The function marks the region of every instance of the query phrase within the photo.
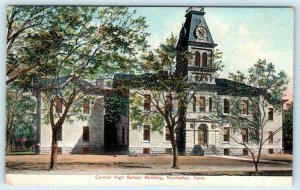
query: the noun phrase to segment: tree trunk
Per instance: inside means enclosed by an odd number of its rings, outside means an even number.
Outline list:
[[[12,152],[12,139],[10,135],[8,134],[7,133],[6,142],[6,152]]]
[[[255,175],[258,176],[259,175],[258,170],[258,162],[254,162],[255,168]]]
[[[175,169],[179,169],[178,164],[177,166],[178,160],[178,150],[175,138],[171,138],[171,141],[173,153],[173,159],[172,168]]]
[[[58,141],[57,136],[58,138],[58,133],[57,135],[58,129],[57,131],[54,127],[52,130],[52,145],[51,150],[50,165],[49,170],[53,170],[57,169],[57,151],[58,143],[57,143]]]

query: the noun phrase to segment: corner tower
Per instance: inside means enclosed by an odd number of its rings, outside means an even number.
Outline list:
[[[181,61],[177,59],[177,71],[182,75],[188,75],[189,82],[194,83],[215,83],[214,76],[217,69],[213,63],[213,49],[217,46],[214,42],[211,34],[207,24],[204,17],[205,13],[204,8],[200,7],[190,7],[186,12],[186,18],[185,22],[182,27],[177,45],[178,53],[186,51],[190,52],[191,56],[183,62],[182,58]]]

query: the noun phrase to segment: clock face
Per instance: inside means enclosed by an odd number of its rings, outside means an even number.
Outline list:
[[[195,34],[196,32],[196,37],[200,40],[205,40],[206,42],[207,38],[207,33],[205,28],[201,26],[198,26],[196,29]]]

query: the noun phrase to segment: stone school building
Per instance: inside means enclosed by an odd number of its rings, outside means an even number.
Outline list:
[[[213,64],[213,50],[217,45],[214,41],[204,17],[205,13],[203,9],[197,8],[191,8],[186,11],[185,21],[182,27],[177,45],[178,49],[188,50],[193,53],[194,58],[185,65],[177,65],[182,75],[187,75],[190,83],[196,83],[197,87],[192,98],[187,107],[187,114],[185,120],[185,127],[177,131],[176,138],[179,149],[182,154],[209,155],[246,155],[249,153],[245,147],[231,140],[231,137],[245,141],[255,151],[258,146],[250,141],[248,128],[246,128],[239,132],[235,133],[229,124],[225,127],[218,124],[218,120],[213,115],[213,97],[218,96],[222,104],[223,114],[229,114],[232,107],[230,103],[230,96],[237,96],[241,97],[242,114],[246,116],[249,114],[248,109],[248,97],[255,88],[241,83],[215,77],[216,68]],[[85,99],[82,104],[81,113],[88,119],[84,120],[75,120],[72,122],[65,122],[59,137],[58,150],[58,154],[132,154],[136,155],[145,154],[168,154],[172,153],[169,131],[165,127],[162,133],[150,131],[151,127],[146,123],[137,129],[132,128],[129,116],[130,104],[130,94],[135,91],[137,87],[130,88],[126,95],[122,97],[122,107],[124,114],[113,121],[112,116],[116,105],[112,99],[112,95],[119,86],[119,85],[130,84],[132,80],[147,81],[154,78],[158,75],[154,73],[147,73],[140,75],[115,74],[112,86],[108,87],[103,86],[99,80],[95,84],[84,81],[79,87],[83,89],[83,93],[86,93],[95,98],[93,100]],[[264,129],[265,137],[269,136],[268,140],[263,147],[262,153],[280,153],[282,150],[282,132],[272,133],[282,126],[282,112],[276,112],[271,103],[267,107],[268,113],[268,120]],[[40,94],[36,94],[38,106],[40,112],[37,121],[39,148],[41,154],[45,154],[50,153],[51,147],[51,128],[49,124],[45,124],[43,112],[43,101]],[[145,112],[155,109],[150,103],[151,95],[147,93],[147,89],[145,89],[145,95],[142,97],[144,102],[141,106]],[[64,108],[60,99],[56,100],[56,111],[62,112]],[[240,88],[246,89],[241,93]]]

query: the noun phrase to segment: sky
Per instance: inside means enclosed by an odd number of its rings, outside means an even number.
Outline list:
[[[214,41],[218,45],[217,47],[223,54],[222,60],[225,67],[223,71],[220,75],[221,78],[227,78],[230,71],[234,73],[239,70],[246,74],[248,69],[260,59],[265,59],[269,62],[272,62],[275,66],[276,71],[285,71],[290,81],[288,86],[288,90],[285,93],[285,99],[292,99],[293,95],[293,75],[294,19],[294,10],[291,8],[219,8],[209,7],[205,9],[205,18]],[[149,7],[147,8],[137,8],[137,15],[145,16],[148,26],[147,31],[151,34],[148,40],[153,49],[159,46],[159,44],[164,42],[166,38],[173,34],[178,37],[180,30],[185,19],[185,14],[187,7]]]

